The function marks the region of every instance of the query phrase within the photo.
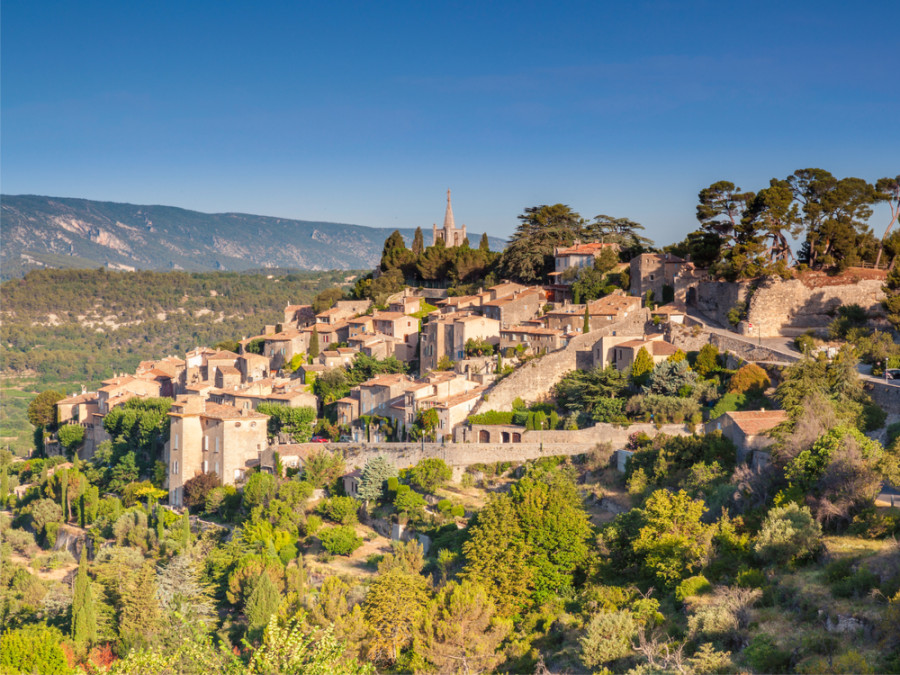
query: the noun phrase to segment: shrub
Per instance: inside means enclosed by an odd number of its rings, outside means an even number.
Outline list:
[[[409,486],[400,486],[393,503],[396,510],[403,513],[414,513],[420,511],[425,505],[425,500],[422,495],[410,489]]]
[[[742,637],[741,632],[748,626],[750,617],[749,610],[763,596],[759,589],[747,589],[735,587],[721,587],[716,589],[712,597],[707,601],[692,608],[688,621],[688,626],[692,635],[703,635],[713,639],[723,640],[730,644],[740,644]]]
[[[244,505],[247,509],[251,509],[256,506],[263,506],[275,495],[276,487],[276,480],[274,476],[268,473],[258,471],[251,474],[248,479],[243,491],[243,501]]]
[[[358,504],[352,497],[334,497],[322,501],[317,507],[317,511],[325,516],[332,521],[344,525],[348,525],[355,524],[358,520],[357,512]]]
[[[5,543],[9,543],[13,550],[22,555],[26,556],[32,554],[37,547],[34,536],[30,532],[15,528],[8,528],[3,533],[3,538]]]
[[[753,638],[743,653],[751,667],[758,672],[765,673],[782,673],[789,672],[791,661],[791,656],[790,652],[779,647],[773,638],[766,634],[759,634]]]
[[[454,517],[459,518],[463,518],[465,515],[465,508],[461,505],[454,505],[451,509],[450,513]]]
[[[322,519],[318,516],[313,514],[307,517],[305,527],[305,533],[310,536],[316,534],[322,525]]]
[[[460,486],[465,489],[473,488],[474,484],[474,476],[467,472],[462,475],[460,482]]]
[[[742,588],[762,588],[766,583],[766,578],[764,573],[760,570],[753,568],[740,570],[736,577],[736,584]]]
[[[801,507],[793,502],[785,506],[773,508],[767,515],[753,549],[762,562],[772,564],[786,564],[812,555],[820,548],[821,528],[807,507]]]
[[[719,351],[717,347],[711,344],[707,344],[702,347],[697,356],[693,369],[702,377],[707,377],[712,373],[719,369]]]
[[[585,635],[580,639],[581,651],[581,658],[585,665],[591,668],[629,655],[632,651],[631,640],[637,631],[637,625],[631,612],[626,610],[617,611],[602,611],[592,616],[586,627]]]
[[[63,675],[71,672],[64,652],[60,645],[64,638],[58,629],[40,625],[32,625],[23,628],[5,631],[0,638],[0,670],[4,673],[51,673]]]
[[[675,595],[676,599],[683,602],[687,598],[707,593],[712,590],[712,586],[708,580],[702,575],[696,575],[688,578],[682,581],[676,588]]]
[[[324,548],[333,555],[349,555],[363,544],[362,539],[356,535],[355,531],[351,526],[340,526],[326,529],[319,532],[318,536],[321,541]]]
[[[816,346],[816,342],[811,331],[807,331],[807,332],[795,338],[794,343],[797,350],[803,354],[810,353]]]
[[[831,587],[832,594],[836,597],[843,598],[849,598],[854,597],[858,598],[865,597],[874,588],[878,587],[879,581],[878,577],[870,571],[864,568],[860,568],[859,570],[835,582]]]
[[[771,385],[771,381],[766,372],[760,366],[750,363],[741,367],[733,374],[729,383],[728,392],[738,394],[757,393],[761,393]]]

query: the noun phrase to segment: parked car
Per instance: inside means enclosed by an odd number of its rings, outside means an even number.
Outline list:
[[[326,443],[331,442],[331,439],[327,437],[319,435],[316,435],[311,438],[311,442],[318,443]]]

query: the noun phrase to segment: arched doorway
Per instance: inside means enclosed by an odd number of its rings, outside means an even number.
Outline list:
[[[521,433],[515,432],[513,432],[512,437],[512,442],[515,443],[521,443]]]
[[[490,443],[490,432],[483,429],[479,431],[478,440],[479,443]]]
[[[504,443],[509,443],[510,441],[510,436],[509,432],[505,431],[501,432],[501,442]]]

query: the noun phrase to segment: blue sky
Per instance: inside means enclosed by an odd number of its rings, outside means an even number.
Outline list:
[[[511,234],[524,207],[562,201],[589,218],[601,213],[637,219],[659,243],[673,242],[695,227],[696,192],[716,180],[729,179],[745,189],[756,189],[799,168],[814,166],[871,180],[899,173],[898,86],[900,2],[791,2],[320,2],[51,2],[4,0],[1,15],[0,177],[3,191],[170,205],[210,212],[231,211],[389,227],[429,226],[443,218],[444,191],[452,187],[457,222],[501,237]]]

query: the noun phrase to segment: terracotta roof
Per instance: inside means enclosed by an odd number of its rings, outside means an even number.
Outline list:
[[[379,321],[377,320],[391,321],[399,319],[407,318],[407,315],[401,312],[394,312],[384,311],[382,312],[377,312],[372,315],[373,320]]]
[[[506,329],[501,329],[501,334],[506,333],[518,333],[540,335],[557,335],[562,336],[563,332],[556,329],[543,328],[531,326],[516,326]]]
[[[268,416],[258,412],[249,410],[240,410],[232,406],[211,403],[207,401],[205,405],[205,409],[200,415],[206,417],[223,420],[241,419],[245,418],[250,419],[268,419]]]
[[[349,324],[356,324],[363,325],[369,323],[373,321],[373,316],[359,316],[361,317],[356,317],[348,321]]]
[[[222,350],[208,356],[208,360],[215,359],[237,359],[239,355],[233,352],[225,350]]]
[[[249,361],[260,360],[264,361],[268,364],[269,359],[263,355],[254,353],[246,352],[247,353],[241,354],[239,358],[245,361]]]
[[[345,355],[350,354],[356,354],[358,350],[348,347],[341,347],[336,350],[339,354]]]
[[[240,371],[233,366],[225,366],[217,368],[221,373],[229,375],[240,375]]]
[[[758,411],[734,411],[726,412],[725,415],[731,418],[734,423],[748,436],[758,435],[770,430],[788,419],[787,413],[782,410],[762,410]]]
[[[579,244],[569,247],[559,249],[555,256],[561,257],[571,255],[588,255],[595,254],[606,247],[615,247],[615,244],[594,242],[596,243]]]
[[[99,395],[95,392],[86,392],[86,393],[74,395],[57,401],[56,405],[64,404],[62,405],[75,404],[90,401],[96,401]]]
[[[265,336],[265,341],[274,341],[289,340],[297,337],[301,335],[301,331],[290,329],[281,332],[270,335]]]
[[[386,374],[371,379],[361,384],[361,386],[367,386],[371,387],[375,386],[382,387],[389,387],[403,381],[406,377],[401,374]]]

